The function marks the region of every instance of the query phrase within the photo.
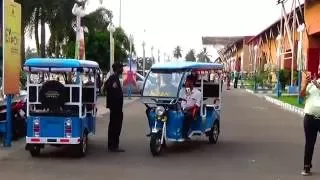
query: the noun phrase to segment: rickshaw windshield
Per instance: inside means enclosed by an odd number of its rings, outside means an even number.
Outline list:
[[[184,72],[176,72],[156,71],[151,71],[148,75],[144,87],[142,96],[147,97],[177,97],[178,95],[179,88],[180,82],[183,76]]]

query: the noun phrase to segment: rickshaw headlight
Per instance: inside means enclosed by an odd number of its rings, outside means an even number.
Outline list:
[[[158,106],[155,111],[156,115],[159,116],[160,116],[164,115],[165,109],[163,106]]]

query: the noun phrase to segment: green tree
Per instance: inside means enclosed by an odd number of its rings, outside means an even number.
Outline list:
[[[173,54],[173,56],[177,59],[181,58],[182,56],[182,50],[180,46],[179,45],[174,49]]]
[[[67,21],[74,16],[70,15],[72,7],[76,0],[19,0],[15,0],[22,5],[22,32],[30,34],[30,36],[34,35],[36,43],[36,47],[38,55],[42,57],[46,57],[46,45],[45,38],[46,34],[45,25],[49,23],[49,27],[53,27],[51,25],[60,26],[55,28],[61,33],[64,27],[69,27],[71,23]],[[22,39],[22,49],[24,49],[24,36]],[[40,40],[39,37],[39,24],[40,26]],[[51,30],[53,34],[54,37],[56,32]],[[22,55],[23,60],[25,55]],[[61,19],[57,19],[58,16]],[[69,14],[65,13],[69,12]]]
[[[195,54],[195,50],[193,49],[191,49],[186,55],[185,59],[187,60],[185,61],[190,61],[195,62],[196,60]]]
[[[106,70],[110,68],[109,66],[110,58],[110,37],[109,32],[105,31],[93,31],[95,32],[88,33],[85,37],[86,55],[86,59],[89,59],[95,61],[99,63],[101,69],[105,69]],[[115,44],[115,49],[114,53],[115,61],[125,62],[128,58],[129,54],[128,55],[129,49],[128,38],[122,29],[118,28],[116,28],[116,30],[114,34]],[[66,56],[72,58],[74,57],[74,51],[75,43],[71,40],[66,47],[67,52]]]

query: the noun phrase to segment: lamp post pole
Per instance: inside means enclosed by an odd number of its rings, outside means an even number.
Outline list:
[[[110,58],[109,71],[110,75],[109,76],[113,73],[112,64],[113,66],[114,60],[114,43],[113,34],[115,30],[114,26],[111,21],[108,27],[108,29],[110,33]]]
[[[129,72],[130,76],[133,76],[132,69],[132,49],[133,39],[133,35],[131,35],[129,36],[130,46],[130,50],[129,65]],[[131,95],[132,91],[131,92],[132,88],[132,84],[131,83],[133,82],[128,82],[129,87],[128,88],[128,98],[131,99]],[[131,81],[131,78],[130,79]]]
[[[158,63],[160,63],[160,49],[158,49]]]
[[[281,58],[281,42],[282,36],[279,34],[277,38],[276,38],[278,42],[277,53],[277,65],[278,63],[277,70],[277,85],[276,87],[277,97],[280,97],[281,95],[281,89],[280,74]]]
[[[154,47],[152,45],[151,49],[151,53],[152,63],[156,62],[154,61],[154,57],[153,53]]]
[[[81,59],[85,57],[84,55],[85,53],[86,52],[80,52],[80,48],[83,48],[83,51],[84,51],[84,42],[80,42],[85,40],[80,37],[84,35],[81,33],[84,33],[82,28],[81,25],[81,18],[85,16],[85,9],[84,0],[77,0],[72,9],[72,14],[76,16],[76,26],[75,30],[76,32],[76,36],[75,55],[75,59]],[[80,75],[77,71],[76,76],[76,83],[80,83]]]
[[[257,90],[257,68],[256,70],[257,58],[258,47],[256,44],[254,47],[255,54],[254,63],[254,92],[258,91]]]
[[[302,76],[302,70],[304,70],[303,62],[304,60],[302,43],[303,39],[303,33],[305,28],[304,24],[303,24],[298,27],[299,36],[298,49],[298,100],[297,98],[298,104],[302,104],[303,100],[303,99],[300,95],[301,88]]]
[[[144,40],[142,44],[143,48],[143,57],[142,61],[144,62],[142,62],[143,68],[143,72],[142,73],[145,78],[145,42]]]

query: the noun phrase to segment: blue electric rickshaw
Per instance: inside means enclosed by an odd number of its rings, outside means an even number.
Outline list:
[[[32,156],[39,156],[42,148],[46,145],[60,146],[64,145],[73,146],[75,155],[82,156],[86,155],[88,147],[88,135],[95,132],[96,110],[96,79],[99,69],[99,65],[94,61],[71,59],[37,58],[26,60],[24,65],[24,69],[27,73],[27,89],[28,93],[27,104],[27,125],[26,148]]]
[[[201,91],[201,106],[199,112],[197,113],[189,131],[189,137],[206,135],[211,144],[215,144],[218,139],[220,131],[221,88],[222,82],[220,77],[223,69],[223,65],[215,63],[181,62],[171,62],[173,63],[160,64],[156,64],[152,66],[150,71],[147,76],[144,86],[142,94],[142,100],[147,108],[147,116],[151,133],[150,138],[150,147],[151,153],[155,156],[160,155],[167,141],[180,142],[186,141],[183,137],[183,129],[184,113],[181,107],[181,102],[183,101],[184,85],[187,76],[191,75],[198,78],[194,86]],[[216,78],[210,78],[213,73]]]

